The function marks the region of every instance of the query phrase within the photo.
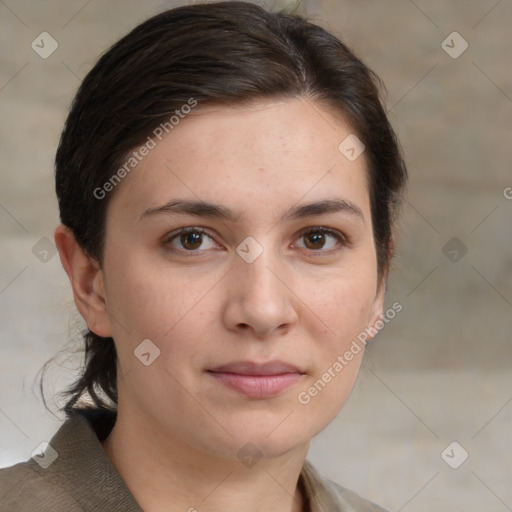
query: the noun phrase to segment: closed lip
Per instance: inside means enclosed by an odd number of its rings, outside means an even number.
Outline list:
[[[216,380],[229,388],[250,399],[267,399],[275,397],[301,380],[303,376],[303,372],[296,366],[282,361],[276,360],[264,363],[259,363],[251,361],[237,361],[218,366],[207,372]]]
[[[258,363],[250,361],[238,361],[232,362],[218,366],[207,371],[218,373],[230,373],[242,375],[263,376],[276,375],[280,375],[288,373],[298,373],[303,374],[304,372],[294,365],[278,360],[262,363]]]

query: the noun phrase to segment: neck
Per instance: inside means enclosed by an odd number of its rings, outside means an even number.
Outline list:
[[[298,485],[299,477],[309,444],[302,445],[279,457],[260,459],[256,464],[245,466],[241,461],[221,457],[195,448],[168,434],[162,435],[145,423],[140,414],[127,417],[119,411],[116,422],[109,436],[102,445],[107,455],[140,506],[146,512],[211,512],[221,510],[225,512],[255,512],[263,510],[272,510],[278,512],[302,512],[305,500]]]

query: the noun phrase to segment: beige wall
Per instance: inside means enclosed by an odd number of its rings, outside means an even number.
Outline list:
[[[304,0],[298,9],[340,36],[382,77],[388,88],[387,105],[403,144],[410,171],[410,187],[397,236],[397,255],[388,290],[388,303],[401,302],[404,310],[380,333],[369,352],[353,396],[338,417],[312,444],[310,459],[329,477],[393,510],[412,512],[438,510],[512,510],[512,443],[510,435],[512,416],[512,188],[512,56],[511,1],[392,1]],[[59,423],[41,404],[34,379],[43,363],[65,345],[76,330],[76,316],[68,283],[52,244],[58,213],[53,188],[52,161],[66,111],[77,87],[100,53],[141,20],[177,2],[147,1],[5,1],[0,3],[0,231],[1,247],[0,286],[0,467],[28,458],[35,447],[53,433]],[[41,59],[30,44],[42,31],[48,31],[60,46],[49,58]],[[440,454],[454,440],[469,453],[469,457],[456,471],[445,463]],[[50,379],[57,391],[72,377],[78,358],[66,363],[71,369],[53,367]],[[47,262],[40,261],[32,251],[48,249]],[[461,449],[456,447],[452,457],[459,457]],[[466,40],[468,48],[457,57]]]

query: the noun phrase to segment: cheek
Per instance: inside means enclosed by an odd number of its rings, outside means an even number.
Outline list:
[[[375,293],[375,284],[372,279],[342,279],[338,278],[325,287],[322,293],[312,294],[307,304],[313,311],[318,312],[318,317],[311,320],[321,329],[320,333],[312,328],[311,332],[314,342],[315,363],[312,367],[312,373],[295,398],[305,415],[310,414],[317,418],[317,433],[335,417],[348,398],[356,380],[364,354],[365,344],[358,338],[368,326]]]
[[[376,293],[376,281],[373,277],[371,272],[361,273],[353,273],[328,279],[321,290],[308,294],[306,305],[317,314],[319,324],[322,326],[322,334],[332,341],[332,348],[342,348],[346,341],[357,335],[367,327]]]
[[[213,287],[220,278],[214,273],[196,274],[193,279],[190,272],[181,272],[175,268],[158,266],[132,254],[130,258],[111,266],[109,277],[107,293],[109,299],[108,310],[112,320],[114,336],[120,357],[125,359],[125,364],[131,364],[134,349],[145,339],[151,340],[161,351],[161,362],[168,360],[172,367],[172,362],[188,359],[196,353],[201,353],[200,343],[212,322],[218,308],[218,297],[214,304],[210,295],[215,295]],[[217,310],[213,308],[217,304]]]
[[[174,269],[157,267],[154,261],[150,261],[142,255],[132,254],[130,256],[111,263],[108,269],[108,281],[107,296],[109,300],[109,311],[113,316],[126,323],[130,333],[146,336],[160,334],[168,330],[185,315],[190,302],[194,300],[194,291],[181,273]]]

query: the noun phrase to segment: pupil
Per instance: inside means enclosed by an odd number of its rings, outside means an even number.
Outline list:
[[[307,240],[316,239],[316,242],[313,242],[314,247],[309,247],[310,244],[306,243],[306,244],[308,247],[309,248],[319,248],[315,246],[317,245],[316,244],[320,243],[320,245],[323,245],[323,240],[324,234],[320,233],[321,234],[308,235],[308,237],[306,237]]]
[[[186,247],[189,245],[194,246],[190,248],[197,248],[197,246],[200,246],[201,242],[201,234],[190,232],[191,233],[186,233],[182,235],[181,239],[184,246]]]

